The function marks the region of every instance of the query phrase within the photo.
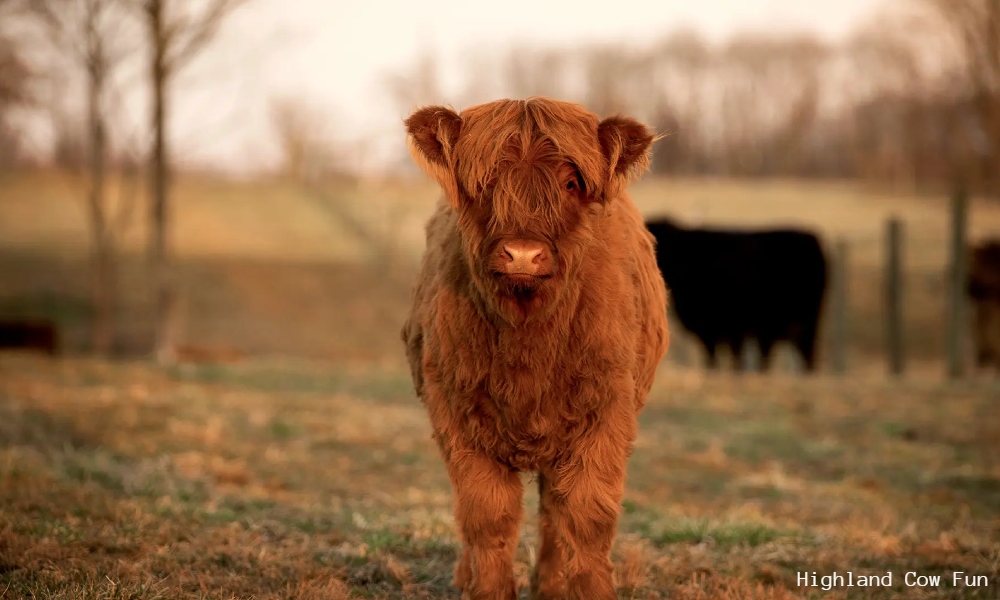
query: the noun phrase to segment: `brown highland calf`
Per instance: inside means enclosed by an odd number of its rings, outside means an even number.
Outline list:
[[[518,593],[512,566],[523,512],[522,471],[537,471],[540,496],[540,547],[530,584],[533,599],[611,600],[616,597],[611,552],[623,494],[627,460],[637,433],[637,414],[643,406],[668,345],[665,286],[655,260],[654,241],[625,190],[629,182],[648,168],[653,133],[630,117],[599,118],[579,105],[543,98],[489,102],[458,113],[439,105],[419,109],[405,121],[413,159],[443,187],[444,196],[427,226],[427,244],[410,314],[402,333],[415,387],[426,408],[453,486],[456,519],[464,546],[453,579],[465,598],[514,600]]]

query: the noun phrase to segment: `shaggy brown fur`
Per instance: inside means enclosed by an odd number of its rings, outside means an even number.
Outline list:
[[[502,100],[456,112],[440,106],[420,108],[405,121],[414,160],[440,184],[446,194],[427,226],[427,246],[411,312],[402,332],[416,390],[425,404],[455,493],[455,513],[464,547],[453,581],[467,599],[515,599],[513,562],[523,510],[522,470],[538,472],[541,544],[532,579],[532,597],[601,600],[616,598],[610,554],[624,488],[626,464],[637,429],[637,418],[668,345],[665,286],[656,264],[653,240],[624,188],[647,168],[653,136],[645,126],[627,117],[602,120],[578,105],[542,98]]]
[[[971,301],[972,313],[972,334],[976,355],[976,365],[980,368],[993,367],[1000,375],[1000,241],[990,240],[972,249],[969,273],[968,293]]]

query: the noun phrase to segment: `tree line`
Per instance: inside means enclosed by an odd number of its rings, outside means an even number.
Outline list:
[[[416,104],[445,101],[462,106],[504,96],[548,95],[576,100],[602,115],[623,111],[639,116],[669,136],[656,144],[653,171],[666,174],[753,177],[845,178],[916,188],[960,185],[996,196],[1000,190],[1000,0],[897,0],[845,38],[832,43],[807,34],[737,34],[722,43],[711,43],[693,30],[677,30],[644,47],[615,44],[582,44],[572,47],[518,46],[505,52],[470,53],[459,66],[464,76],[462,89],[444,90],[441,61],[427,53],[409,71],[387,75],[385,88],[404,112]]]

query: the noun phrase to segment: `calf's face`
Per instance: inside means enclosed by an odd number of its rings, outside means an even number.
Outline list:
[[[460,114],[440,105],[419,109],[406,120],[408,140],[415,161],[440,184],[452,209],[457,212],[465,259],[475,285],[502,314],[512,320],[522,320],[558,297],[575,277],[594,240],[593,223],[632,179],[646,169],[654,136],[645,126],[629,118],[615,117],[603,120],[575,104],[542,98],[523,100],[502,100],[469,108]]]

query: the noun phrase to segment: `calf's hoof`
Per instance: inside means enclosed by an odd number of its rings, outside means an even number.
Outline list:
[[[552,575],[546,574],[544,571],[540,572],[537,567],[532,572],[530,586],[530,600],[562,600],[567,597],[568,589],[567,583],[564,573],[559,573]]]
[[[471,586],[467,585],[462,591],[461,600],[517,600],[518,595],[516,583],[512,578],[498,589],[492,590],[474,590]]]

